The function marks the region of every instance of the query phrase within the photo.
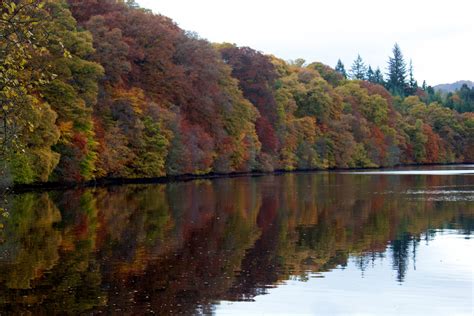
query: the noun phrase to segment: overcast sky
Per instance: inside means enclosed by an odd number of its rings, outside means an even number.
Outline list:
[[[454,0],[448,1],[430,0],[328,0],[324,1],[306,0],[246,0],[234,1],[212,0],[137,0],[141,6],[170,17],[183,29],[197,32],[200,36],[212,42],[228,42],[243,46],[248,46],[268,54],[272,54],[285,60],[303,58],[309,62],[319,61],[334,67],[339,57],[348,69],[359,52],[365,62],[375,67],[379,66],[385,73],[387,61],[394,43],[398,42],[407,61],[413,60],[416,79],[421,83],[425,79],[429,85],[453,82],[459,80],[474,80],[474,0]]]

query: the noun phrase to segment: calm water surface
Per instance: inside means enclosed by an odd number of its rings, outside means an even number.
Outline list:
[[[472,315],[474,311],[474,242],[472,238],[474,227],[474,165],[445,167],[407,168],[390,171],[305,173],[261,177],[207,180],[161,185],[133,185],[63,191],[26,193],[7,197],[6,205],[9,213],[0,218],[0,314],[96,314],[139,315],[143,314],[304,315]]]

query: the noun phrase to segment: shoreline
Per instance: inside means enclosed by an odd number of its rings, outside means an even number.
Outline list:
[[[407,164],[388,167],[360,168],[343,168],[321,169],[306,169],[284,170],[275,170],[270,172],[256,171],[244,172],[216,173],[214,172],[200,175],[194,174],[188,174],[150,178],[102,178],[81,182],[44,182],[28,184],[21,184],[15,185],[8,189],[8,193],[15,194],[38,191],[44,191],[65,190],[81,188],[100,187],[115,186],[133,184],[163,184],[179,182],[185,182],[199,180],[207,180],[231,178],[250,177],[258,177],[270,175],[279,175],[291,173],[312,173],[331,172],[352,171],[398,169],[412,167],[444,166],[463,165],[470,165],[470,162],[463,163],[429,164]]]

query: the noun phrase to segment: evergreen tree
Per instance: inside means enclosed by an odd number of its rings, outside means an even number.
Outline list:
[[[350,73],[351,78],[355,80],[365,80],[366,78],[367,68],[362,59],[359,53],[357,57],[354,61],[351,68]]]
[[[448,94],[446,96],[446,100],[444,106],[448,108],[453,109],[455,108],[453,98],[453,94],[452,92],[448,92]]]
[[[128,7],[138,9],[139,7],[139,6],[136,2],[135,0],[127,0],[126,3],[126,4]]]
[[[373,82],[381,85],[385,85],[385,81],[384,80],[383,75],[379,67],[378,66],[374,74],[374,78]]]
[[[335,71],[341,74],[347,79],[347,73],[345,69],[344,65],[340,59],[338,59],[337,66],[336,64]]]
[[[399,46],[396,42],[392,51],[393,53],[393,57],[389,57],[388,66],[388,78],[387,87],[393,94],[401,96],[405,96],[405,89],[407,84],[406,81],[406,63],[404,59],[403,55]]]
[[[369,82],[374,82],[375,76],[375,74],[373,70],[369,64],[369,66],[367,72],[366,77]]]
[[[427,88],[426,80],[424,80],[422,86],[422,88],[425,92]]]
[[[468,112],[473,112],[474,110],[474,88],[469,88],[467,84],[463,84],[460,90],[455,92],[458,97],[459,103],[454,106],[455,110],[456,110],[461,113]]]
[[[435,92],[432,86],[428,86],[426,87],[426,91],[428,95],[429,96],[434,96],[435,94]]]
[[[409,69],[409,84],[408,82],[409,87],[408,92],[409,95],[414,95],[416,92],[418,88],[418,84],[416,80],[414,78],[413,71],[413,67],[412,60],[410,60]]]
[[[433,87],[431,86],[427,86],[425,92],[426,92],[426,96],[424,99],[424,100],[426,104],[432,104],[430,103],[436,102],[440,104],[443,104],[443,98],[440,91],[435,91]]]

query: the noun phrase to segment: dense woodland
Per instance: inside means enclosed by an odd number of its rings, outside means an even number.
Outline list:
[[[386,74],[366,66],[359,55],[347,72],[342,62],[333,68],[318,62],[308,64],[302,60],[288,62],[252,49],[225,43],[214,44],[181,29],[171,19],[140,8],[132,1],[100,0],[11,0],[1,2],[0,75],[0,153],[2,182],[20,184],[51,181],[86,181],[104,177],[145,178],[170,175],[306,169],[361,168],[409,164],[474,162],[474,91],[467,87],[443,96],[424,83],[420,88],[413,75],[413,67],[406,62],[398,45],[394,46]]]

